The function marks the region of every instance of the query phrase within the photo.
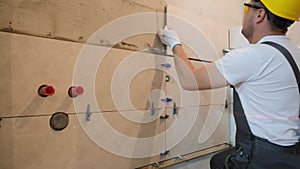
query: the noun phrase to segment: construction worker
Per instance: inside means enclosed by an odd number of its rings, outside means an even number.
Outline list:
[[[244,3],[244,13],[242,33],[249,41],[250,45],[233,50],[228,53],[223,57],[213,63],[197,68],[194,67],[187,57],[181,45],[180,39],[175,31],[167,28],[158,33],[162,42],[172,48],[176,69],[183,89],[190,90],[195,90],[212,89],[231,85],[235,87],[234,106],[234,113],[237,130],[236,135],[236,143],[235,147],[215,155],[211,159],[210,163],[211,169],[222,169],[226,168],[235,169],[300,169],[299,122],[299,107],[300,102],[299,89],[296,76],[299,78],[299,70],[296,64],[292,66],[292,61],[287,60],[289,54],[300,64],[300,49],[286,37],[287,30],[294,22],[299,20],[300,12],[300,0],[252,0],[248,3]]]

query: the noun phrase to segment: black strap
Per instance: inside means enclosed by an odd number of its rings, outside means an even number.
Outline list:
[[[276,42],[267,41],[266,42],[262,42],[262,44],[267,44],[279,50],[285,57],[288,61],[293,70],[294,73],[297,81],[299,93],[300,93],[300,75],[299,70],[296,63],[293,58],[289,51],[284,47],[279,44],[275,43]]]
[[[299,70],[296,63],[293,58],[290,52],[284,47],[277,43],[269,41],[265,41],[267,42],[262,42],[262,44],[267,44],[279,50],[285,57],[288,61],[293,70],[295,76],[297,81],[299,93],[300,93],[300,75]],[[299,113],[299,117],[300,119],[300,115]]]

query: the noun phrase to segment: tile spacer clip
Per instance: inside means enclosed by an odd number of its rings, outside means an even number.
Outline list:
[[[160,153],[160,156],[166,156],[169,152],[169,150],[165,150],[165,151]]]
[[[162,67],[169,68],[171,67],[171,64],[167,63],[163,63],[165,64],[161,64]]]
[[[151,104],[151,116],[154,116],[155,114],[155,109],[153,101]]]
[[[87,105],[86,117],[86,121],[90,121],[91,119],[92,112],[90,110],[90,104]]]
[[[172,98],[164,98],[166,99],[161,99],[161,101],[166,102],[171,102],[172,100]]]
[[[165,114],[167,115],[161,116],[160,115],[160,119],[168,119],[169,117],[169,115]]]
[[[174,101],[173,108],[173,115],[178,115],[178,107],[177,107],[175,102]]]

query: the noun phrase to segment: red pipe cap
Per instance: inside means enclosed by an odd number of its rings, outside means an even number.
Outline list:
[[[81,95],[85,92],[84,91],[83,87],[79,86],[72,88],[72,94],[75,95]]]
[[[44,87],[42,92],[44,92],[42,93],[48,96],[51,96],[55,94],[55,90],[53,86],[46,86],[47,87]]]

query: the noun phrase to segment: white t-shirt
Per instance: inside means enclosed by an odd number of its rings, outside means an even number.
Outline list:
[[[300,98],[297,83],[292,68],[282,53],[274,47],[264,44],[258,44],[265,41],[272,41],[280,44],[286,48],[292,55],[297,64],[300,65],[300,49],[285,36],[274,36],[263,37],[257,44],[252,44],[245,47],[234,50],[230,52],[220,59],[215,62],[218,69],[225,78],[230,84],[234,85],[238,93],[250,127],[253,134],[259,137],[267,139],[273,143],[285,146],[292,145],[298,141],[297,133],[300,127],[300,120],[298,119]]]

